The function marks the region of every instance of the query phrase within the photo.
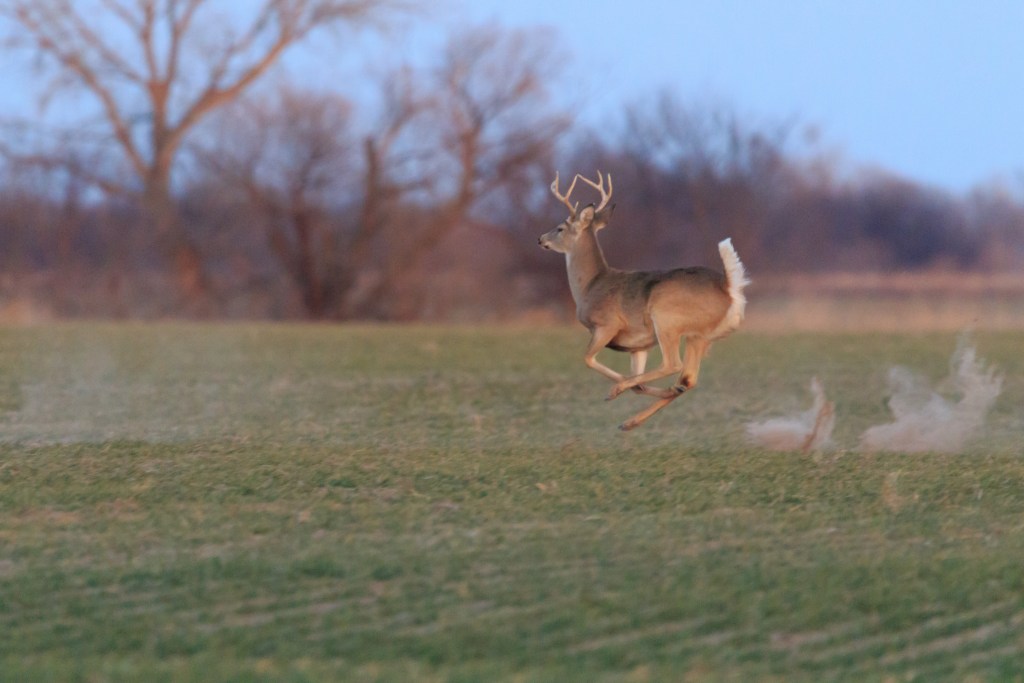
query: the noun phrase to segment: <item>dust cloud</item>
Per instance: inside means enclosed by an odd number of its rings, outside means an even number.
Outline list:
[[[858,450],[865,452],[889,451],[909,453],[926,452],[956,453],[962,451],[967,442],[983,429],[988,414],[1002,390],[1002,377],[978,358],[976,350],[969,342],[969,335],[963,334],[951,358],[949,376],[933,387],[927,379],[905,367],[892,367],[888,372],[889,394],[888,406],[893,416],[892,422],[869,427],[860,437]],[[747,437],[753,443],[768,450],[813,452],[834,449],[832,434],[836,419],[833,403],[827,399],[822,383],[815,377],[810,386],[813,402],[811,409],[793,416],[779,417],[746,424]]]
[[[831,437],[835,422],[834,404],[827,399],[822,383],[816,377],[811,380],[810,389],[813,399],[813,403],[810,409],[795,416],[774,418],[759,422],[748,423],[746,429],[748,436],[753,443],[771,450],[794,451],[799,450],[805,452],[826,450],[832,447]]]
[[[961,339],[952,357],[950,375],[933,390],[926,379],[903,367],[891,367],[888,378],[891,396],[888,402],[894,421],[867,429],[860,438],[860,449],[864,451],[937,452],[959,452],[971,436],[982,430],[987,414],[1002,390],[1002,378],[978,358],[974,347],[969,345],[966,336]]]

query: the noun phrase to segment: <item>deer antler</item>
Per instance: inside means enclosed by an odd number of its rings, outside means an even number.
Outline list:
[[[607,176],[608,185],[606,193],[604,186],[604,180],[600,171],[597,171],[598,178],[598,182],[596,183],[577,173],[576,178],[581,179],[589,185],[600,192],[601,196],[600,204],[597,206],[596,211],[599,211],[606,207],[611,198],[613,190],[611,174]]]
[[[565,195],[561,194],[558,189],[559,183],[559,176],[557,171],[556,176],[550,188],[555,197],[561,201],[569,209],[571,218],[576,218],[579,203],[578,201],[574,207],[570,202],[568,198],[571,194],[574,188],[576,181],[580,176],[577,174],[576,178],[574,178]]]

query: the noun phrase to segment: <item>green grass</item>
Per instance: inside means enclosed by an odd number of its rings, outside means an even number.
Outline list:
[[[614,427],[648,400],[629,394],[606,404],[607,381],[582,366],[585,332],[576,329],[76,324],[0,331],[0,681],[647,681],[1024,680],[1024,447],[1024,334],[978,334],[978,353],[1005,374],[1004,389],[985,430],[958,455],[861,454],[852,450],[865,427],[886,421],[886,371],[899,363],[935,379],[946,376],[955,336],[771,336],[740,333],[716,345],[702,372],[700,386],[632,433]],[[816,373],[836,403],[838,452],[814,455],[766,452],[748,445],[744,423],[806,408],[806,382]]]

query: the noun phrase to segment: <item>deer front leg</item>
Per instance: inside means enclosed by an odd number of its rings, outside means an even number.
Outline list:
[[[607,367],[597,358],[597,354],[618,334],[618,330],[605,328],[595,328],[590,339],[590,344],[584,357],[587,367],[597,371],[613,382],[626,382],[627,378]],[[630,372],[632,376],[640,375],[647,365],[647,350],[630,351]],[[645,394],[659,398],[665,398],[676,395],[672,389],[660,389],[640,385],[629,387],[638,393]]]
[[[640,375],[644,372],[648,355],[648,350],[638,350],[630,352],[630,372],[633,377]],[[642,384],[632,387],[632,391],[639,394],[654,396],[660,398],[667,398],[676,394],[671,390],[665,390],[646,386]]]
[[[676,334],[666,334],[656,329],[657,336],[663,359],[660,367],[652,371],[621,380],[612,388],[605,400],[612,400],[625,391],[639,385],[659,379],[678,372],[684,367],[679,354],[680,335]]]
[[[595,328],[592,333],[592,337],[584,358],[586,365],[613,381],[621,383],[628,380],[624,376],[601,363],[597,360],[596,356],[615,336],[619,330],[615,328]],[[646,364],[647,354],[646,350],[631,352],[631,371],[634,376],[642,373]],[[632,388],[638,393],[664,398],[675,394],[671,389],[664,390],[639,385]]]
[[[636,376],[641,374],[645,371],[648,354],[648,350],[636,350],[630,352],[630,376]],[[638,389],[641,387],[634,387],[634,389]]]
[[[603,328],[597,327],[592,332],[592,336],[584,357],[585,364],[596,371],[615,382],[622,382],[625,378],[619,373],[599,362],[596,357],[599,352],[614,338],[619,330],[612,328]]]

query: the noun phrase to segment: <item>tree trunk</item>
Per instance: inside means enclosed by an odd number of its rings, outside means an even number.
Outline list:
[[[353,291],[358,280],[360,271],[366,268],[370,255],[370,244],[385,224],[384,205],[387,200],[383,186],[381,154],[375,139],[371,136],[364,140],[363,152],[366,169],[363,184],[362,205],[355,233],[349,243],[337,282],[337,296],[340,303],[339,315],[343,319],[358,317],[374,306],[373,302],[368,302],[365,297],[358,301],[353,299]]]
[[[476,197],[475,191],[478,131],[466,136],[461,142],[459,184],[453,197],[444,205],[438,208],[426,225],[408,240],[401,251],[393,255],[384,275],[372,290],[369,299],[377,303],[377,311],[387,311],[387,317],[408,321],[419,319],[427,292],[422,288],[411,290],[403,301],[391,301],[389,306],[381,306],[380,302],[392,295],[407,278],[442,241],[465,220]]]
[[[303,206],[293,204],[292,219],[296,237],[297,249],[294,265],[296,277],[302,292],[303,300],[308,316],[314,319],[321,319],[325,316],[327,301],[325,284],[317,269],[317,258],[314,246],[314,219]]]
[[[209,285],[203,266],[203,259],[200,250],[188,237],[180,220],[170,188],[170,158],[166,162],[155,162],[147,178],[142,197],[144,216],[148,228],[154,236],[156,244],[161,256],[169,265],[177,287],[178,298],[175,309],[197,311],[202,307],[203,301],[209,291]]]

